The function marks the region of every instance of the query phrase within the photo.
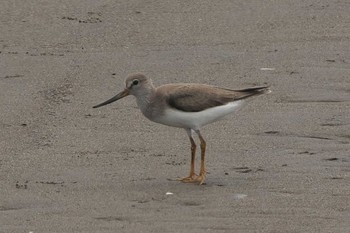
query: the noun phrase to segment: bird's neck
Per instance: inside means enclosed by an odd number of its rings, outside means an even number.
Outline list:
[[[155,93],[155,89],[152,84],[149,88],[145,88],[142,92],[143,93],[138,93],[137,97],[136,95],[137,104],[140,109],[144,114],[146,113],[149,106],[151,102],[152,97],[154,94]]]

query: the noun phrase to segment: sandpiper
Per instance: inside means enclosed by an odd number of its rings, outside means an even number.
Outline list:
[[[214,122],[235,111],[241,107],[248,97],[255,96],[269,92],[268,86],[253,87],[239,90],[234,90],[203,84],[169,84],[156,87],[153,84],[151,79],[142,74],[133,74],[128,76],[125,82],[126,86],[124,90],[112,98],[92,108],[97,108],[111,103],[129,95],[132,95],[136,97],[137,104],[145,117],[154,122],[166,125],[185,129],[188,135],[191,145],[191,164],[189,176],[177,180],[184,182],[198,182],[200,185],[204,183],[206,174],[205,159],[206,143],[200,131],[201,127],[210,123]],[[197,134],[200,140],[201,158],[200,171],[198,176],[195,172],[195,161],[196,145],[193,136],[193,131]]]

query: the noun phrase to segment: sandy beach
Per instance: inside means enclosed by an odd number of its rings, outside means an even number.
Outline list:
[[[69,0],[55,1],[1,1],[0,7],[0,233],[79,232],[104,233],[127,232],[179,232],[183,233],[224,232],[323,232],[349,233],[350,228],[350,3],[345,0],[273,1],[269,0],[235,1],[117,1]],[[159,125],[146,119],[136,105],[135,98],[130,96],[103,108],[93,109],[94,105],[103,102],[123,89],[126,75],[140,71],[152,79],[156,86],[168,83],[204,83],[234,89],[260,85],[270,85],[272,93],[257,97],[238,112],[220,121],[204,127],[202,132],[207,142],[207,177],[205,185],[187,184],[173,180],[188,175],[190,165],[190,144],[185,130]]]

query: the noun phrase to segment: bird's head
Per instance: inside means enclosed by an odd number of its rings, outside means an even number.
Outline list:
[[[144,74],[136,73],[128,76],[125,82],[125,89],[119,93],[117,95],[106,101],[93,107],[93,108],[97,108],[111,103],[116,101],[129,95],[139,96],[146,95],[154,88],[151,79],[147,78]]]

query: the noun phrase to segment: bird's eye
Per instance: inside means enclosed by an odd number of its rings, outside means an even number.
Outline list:
[[[138,85],[139,81],[140,80],[134,79],[136,80],[133,80],[132,84],[134,85]]]

